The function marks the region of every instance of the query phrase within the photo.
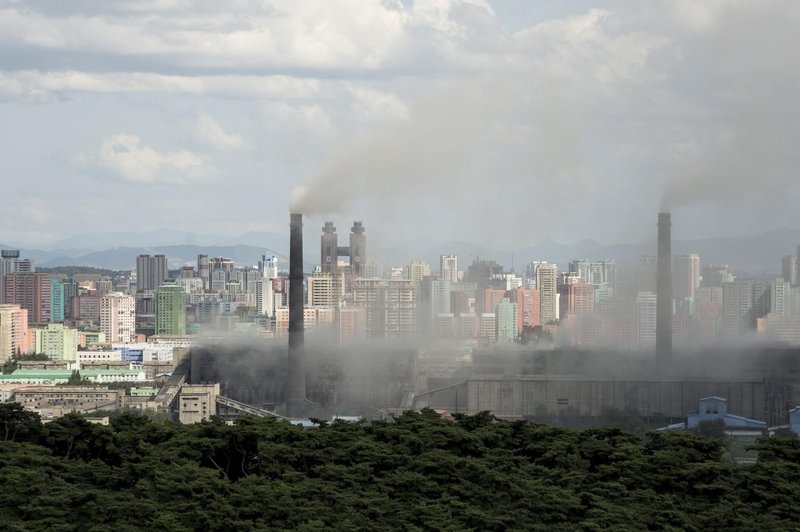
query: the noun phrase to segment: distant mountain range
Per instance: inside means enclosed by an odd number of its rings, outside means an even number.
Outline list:
[[[201,235],[183,231],[163,230],[141,233],[89,233],[68,238],[52,244],[45,249],[21,249],[22,256],[34,259],[38,265],[46,267],[78,265],[119,270],[132,269],[138,254],[166,254],[171,268],[195,263],[198,254],[229,257],[239,264],[256,265],[262,254],[279,256],[285,269],[288,255],[288,235],[263,232],[251,232],[232,238],[215,235]],[[546,260],[564,266],[570,261],[578,258],[601,259],[616,259],[622,264],[634,264],[642,254],[655,254],[655,241],[638,244],[616,244],[605,246],[589,239],[572,244],[562,244],[549,240],[517,250],[502,249],[478,243],[455,241],[418,249],[407,246],[395,248],[371,247],[368,239],[369,256],[390,265],[402,265],[413,259],[424,259],[437,271],[439,255],[456,254],[460,259],[460,265],[463,269],[477,257],[493,259],[507,268],[514,266],[516,271],[522,271],[525,264],[535,260]],[[726,237],[692,240],[677,240],[673,242],[673,254],[699,253],[702,264],[729,264],[735,271],[766,275],[780,272],[780,258],[794,253],[800,241],[800,230],[784,228],[749,237]],[[304,250],[306,269],[310,270],[319,258],[318,238],[306,234]],[[11,247],[0,244],[3,250]]]

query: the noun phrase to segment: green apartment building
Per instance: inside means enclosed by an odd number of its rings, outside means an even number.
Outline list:
[[[175,285],[162,285],[155,291],[156,301],[156,312],[155,335],[182,335],[186,334],[186,294],[182,287]]]

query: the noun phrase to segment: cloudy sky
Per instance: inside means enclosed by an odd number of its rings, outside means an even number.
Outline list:
[[[334,1],[88,0],[0,0],[0,155],[2,178],[0,242],[39,246],[81,232],[169,228],[230,235],[253,231],[285,231],[290,201],[306,213],[309,233],[331,217],[344,230],[353,218],[364,219],[369,234],[390,246],[416,237],[436,242],[466,240],[520,247],[549,238],[567,243],[590,237],[604,243],[652,239],[656,212],[665,201],[672,207],[678,238],[751,234],[783,226],[800,227],[799,147],[800,2],[743,0],[588,1],[542,0],[338,0]]]

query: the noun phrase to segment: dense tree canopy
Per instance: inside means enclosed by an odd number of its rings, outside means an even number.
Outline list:
[[[92,424],[74,413],[41,426],[37,417],[13,404],[0,404],[0,522],[13,529],[86,530],[116,529],[213,530],[280,528],[498,530],[510,529],[577,530],[673,528],[691,530],[724,529],[781,530],[800,521],[800,441],[787,436],[758,440],[759,462],[744,469],[726,461],[719,441],[683,433],[628,434],[617,429],[572,430],[522,422],[498,422],[486,413],[447,421],[430,411],[405,413],[394,422],[352,423],[338,422],[308,430],[278,420],[243,418],[230,426],[218,420],[187,426],[128,413],[117,414],[108,426]]]

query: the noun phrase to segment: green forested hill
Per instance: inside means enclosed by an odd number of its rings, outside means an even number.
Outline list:
[[[740,468],[725,461],[719,443],[685,434],[650,433],[642,437],[607,428],[580,432],[521,422],[496,422],[487,413],[448,422],[430,411],[407,413],[393,423],[337,424],[307,430],[273,419],[243,419],[231,427],[219,421],[187,426],[130,414],[117,415],[109,427],[91,424],[73,414],[42,426],[37,417],[12,404],[0,404],[0,523],[9,530],[136,530],[369,529],[503,530],[510,529],[573,530],[632,530],[655,529],[709,530],[794,530],[800,521],[800,440],[785,437],[759,440],[760,460],[754,467]]]

